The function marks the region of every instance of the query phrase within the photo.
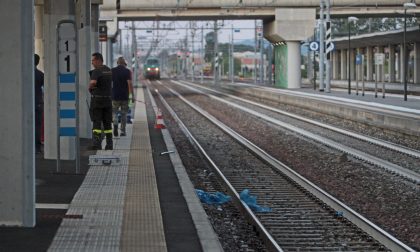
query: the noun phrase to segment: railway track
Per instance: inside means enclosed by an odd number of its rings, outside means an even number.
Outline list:
[[[416,150],[364,135],[347,130],[342,129],[297,115],[255,102],[247,100],[231,95],[227,95],[217,91],[195,85],[195,88],[177,81],[172,82],[190,90],[200,93],[235,108],[267,121],[273,124],[294,132],[299,134],[307,138],[318,142],[329,147],[340,151],[363,161],[399,175],[420,185],[420,152]],[[291,123],[288,123],[290,117],[293,119]],[[200,90],[205,90],[211,93],[206,93]],[[300,120],[300,124],[295,122]]]
[[[264,236],[270,248],[279,251],[315,251],[356,251],[411,250],[408,246],[399,241],[365,218],[306,179],[228,127],[200,108],[181,96],[172,89],[170,94],[161,86],[155,86],[159,90],[160,98],[191,140],[202,152],[208,162],[213,165],[219,176],[244,212],[248,213],[254,224]],[[273,209],[272,213],[260,213],[254,214],[239,198],[238,192],[250,187],[252,192],[258,195],[259,201]],[[175,114],[174,110],[182,113],[179,117]],[[184,120],[185,113],[191,114]],[[212,137],[209,144],[209,133]],[[229,152],[225,152],[228,145]]]
[[[188,85],[191,85],[200,89],[206,90],[216,94],[221,95],[243,102],[254,105],[261,108],[281,114],[299,120],[337,132],[351,137],[384,147],[416,158],[420,158],[420,152],[414,149],[379,139],[371,137],[351,131],[343,129],[324,123],[303,117],[296,114],[291,113],[269,106],[260,103],[245,99],[236,96],[223,93],[216,90],[212,89],[186,81],[179,81],[180,83],[184,83]]]

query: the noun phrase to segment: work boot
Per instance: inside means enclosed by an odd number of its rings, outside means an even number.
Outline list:
[[[113,142],[112,135],[111,133],[107,133],[106,136],[106,143],[105,150],[113,150]]]
[[[115,137],[118,137],[118,124],[114,124],[113,129],[113,133]]]
[[[102,148],[101,144],[102,142],[102,137],[100,133],[93,133],[93,144],[91,148],[93,150],[101,150]]]

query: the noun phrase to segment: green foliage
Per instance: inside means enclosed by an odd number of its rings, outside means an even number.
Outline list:
[[[238,74],[241,70],[241,60],[237,58],[235,58],[234,61],[234,74],[237,75],[238,75]]]
[[[205,35],[205,53],[204,58],[206,62],[211,62],[213,61],[214,53],[214,32],[210,32]],[[252,46],[241,44],[235,44],[234,48],[234,52],[254,51],[254,47]],[[223,57],[229,53],[229,47],[232,45],[229,43],[219,43],[218,46],[218,50],[223,53]]]
[[[206,44],[205,45],[205,53],[204,58],[206,62],[212,62],[212,60],[214,56],[213,54],[214,50],[214,32],[210,32],[206,34],[205,37]]]
[[[240,44],[238,45],[235,44],[234,49],[235,52],[241,52],[250,51],[254,51],[254,47],[252,46]]]
[[[368,33],[389,31],[393,30],[402,29],[404,25],[404,18],[362,18],[357,21],[350,23],[350,28],[353,34],[364,34]],[[346,17],[345,19],[335,19],[331,20],[332,24],[332,37],[338,37],[347,36],[349,28],[349,24]],[[417,26],[418,22],[416,17],[407,16],[407,27]]]

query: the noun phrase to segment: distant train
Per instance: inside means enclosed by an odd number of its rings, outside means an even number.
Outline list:
[[[152,57],[148,58],[144,64],[144,77],[147,79],[160,79],[160,73],[161,69],[159,59],[157,58]]]

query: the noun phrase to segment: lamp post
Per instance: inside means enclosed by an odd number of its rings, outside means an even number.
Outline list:
[[[351,46],[350,41],[351,33],[351,29],[350,22],[354,21],[353,22],[355,23],[358,19],[357,17],[350,16],[352,17],[348,17],[348,60],[347,58],[348,66],[348,94],[351,94],[351,62],[350,58],[351,52],[350,54]]]
[[[403,43],[403,51],[404,69],[404,101],[407,101],[407,61],[406,42],[406,29],[407,24],[406,19],[407,19],[406,15],[407,13],[407,9],[412,9],[417,7],[415,3],[413,2],[408,2],[403,4],[404,10],[404,24]]]

